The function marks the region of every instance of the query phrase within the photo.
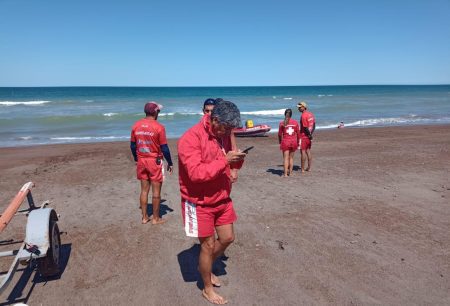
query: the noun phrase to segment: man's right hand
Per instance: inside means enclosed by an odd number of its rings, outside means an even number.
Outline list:
[[[227,158],[228,164],[230,164],[236,162],[242,161],[245,157],[247,154],[245,153],[233,151],[229,151],[226,155],[226,160]]]

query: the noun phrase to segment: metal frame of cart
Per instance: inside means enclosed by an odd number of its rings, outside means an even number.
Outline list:
[[[15,256],[15,257],[7,273],[0,275],[0,293],[4,291],[8,285],[17,269],[19,264],[28,265],[33,262],[37,262],[37,267],[40,274],[46,277],[58,275],[61,271],[60,264],[60,248],[61,246],[60,233],[57,222],[58,216],[54,209],[45,207],[50,203],[47,201],[36,207],[30,190],[34,187],[34,182],[27,182],[20,190],[0,217],[0,235],[15,215],[27,215],[26,233],[25,238],[19,249],[15,250],[0,252],[0,257],[4,257]],[[19,210],[26,197],[28,201],[28,208]]]

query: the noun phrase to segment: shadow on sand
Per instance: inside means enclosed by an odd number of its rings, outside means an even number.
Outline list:
[[[270,168],[265,171],[267,172],[275,175],[282,176],[284,174],[283,165],[276,165],[282,169],[276,169]],[[302,167],[295,165],[293,167],[293,171],[300,171]]]
[[[169,212],[173,212],[174,210],[168,206],[162,203],[166,202],[166,200],[165,199],[161,199],[160,210],[160,217],[161,217],[169,213]],[[147,208],[147,213],[149,217],[153,215],[153,207],[152,203],[148,203]]]
[[[197,287],[203,290],[204,286],[202,279],[198,270],[198,261],[200,250],[200,244],[196,243],[192,247],[181,252],[177,255],[178,261],[183,279],[186,282],[197,282]],[[225,270],[226,266],[225,262],[229,259],[224,255],[222,255],[214,262],[212,271],[215,275],[219,276],[227,274]]]
[[[1,303],[0,302],[0,306],[14,304],[18,303],[22,303],[26,304],[31,295],[36,284],[41,283],[46,283],[49,281],[54,281],[60,279],[65,270],[68,263],[71,252],[71,243],[61,245],[60,250],[60,266],[61,270],[59,274],[55,276],[51,277],[44,277],[38,272],[34,263],[25,267],[26,268],[17,269],[15,273],[22,273],[19,279],[7,298],[7,302]],[[32,282],[31,286],[25,294],[24,292],[32,276],[33,276]]]

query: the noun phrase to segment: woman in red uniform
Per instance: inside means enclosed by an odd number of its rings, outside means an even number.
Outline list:
[[[298,149],[300,136],[300,131],[298,121],[291,119],[292,115],[292,109],[286,109],[285,114],[285,119],[280,122],[279,126],[278,137],[281,150],[283,154],[284,176],[285,177],[289,176],[292,172],[294,163],[293,160],[295,152]]]

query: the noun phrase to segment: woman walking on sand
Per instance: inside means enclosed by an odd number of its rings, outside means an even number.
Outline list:
[[[298,121],[291,119],[292,115],[292,109],[286,109],[284,114],[285,118],[279,125],[278,137],[281,150],[283,154],[284,177],[288,176],[292,173],[294,164],[293,160],[295,152],[299,148],[300,131]]]

